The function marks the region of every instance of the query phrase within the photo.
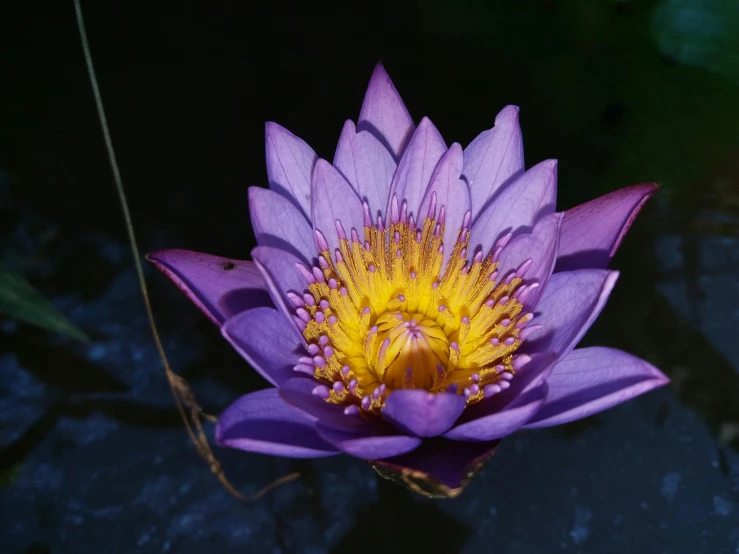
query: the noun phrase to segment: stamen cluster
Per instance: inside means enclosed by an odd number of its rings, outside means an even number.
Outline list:
[[[289,295],[295,307],[295,319],[308,345],[309,356],[302,358],[295,369],[310,375],[322,382],[313,392],[328,401],[345,406],[345,413],[378,414],[389,391],[406,388],[438,392],[451,390],[466,395],[468,406],[507,388],[516,370],[531,359],[524,354],[515,354],[527,334],[524,328],[532,321],[533,313],[522,313],[526,297],[538,284],[522,284],[522,278],[533,261],[529,260],[507,275],[500,275],[496,269],[501,254],[511,235],[501,238],[486,258],[479,249],[468,261],[470,233],[470,212],[465,217],[449,256],[444,253],[445,208],[441,206],[437,217],[436,198],[433,194],[427,216],[420,225],[407,212],[407,205],[393,198],[387,224],[380,215],[373,224],[368,205],[364,203],[364,241],[353,228],[348,236],[339,221],[335,221],[340,246],[332,253],[322,232],[315,231],[320,251],[316,267],[297,266],[309,285],[302,296],[293,293]]]

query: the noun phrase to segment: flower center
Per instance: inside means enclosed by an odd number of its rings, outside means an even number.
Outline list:
[[[437,322],[423,313],[387,312],[380,316],[370,332],[377,335],[364,343],[370,347],[365,351],[365,359],[378,377],[389,389],[416,388],[431,390],[445,383],[445,370],[449,362],[449,340]]]
[[[534,318],[532,313],[522,314],[524,297],[534,285],[522,285],[522,277],[532,260],[499,279],[497,261],[510,236],[503,237],[486,258],[479,251],[468,261],[470,213],[466,215],[447,261],[444,255],[445,208],[441,207],[437,218],[434,194],[427,216],[420,226],[406,213],[405,201],[399,209],[395,198],[388,225],[379,217],[374,225],[365,204],[364,241],[360,241],[357,231],[352,229],[348,238],[338,220],[339,248],[332,254],[323,235],[317,229],[316,234],[320,248],[317,267],[297,266],[309,285],[302,297],[292,292],[289,296],[296,308],[296,320],[308,345],[309,356],[303,358],[295,369],[309,374],[321,382],[314,392],[328,401],[346,406],[345,412],[379,412],[388,393],[394,389],[415,388],[438,392],[452,389],[466,396],[469,405],[508,387],[516,368],[527,362],[528,356],[514,354],[524,338],[523,328]]]

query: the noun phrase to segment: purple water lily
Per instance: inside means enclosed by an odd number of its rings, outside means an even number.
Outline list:
[[[517,107],[507,106],[496,117],[494,127],[481,133],[464,150],[457,142],[448,147],[429,118],[415,125],[383,67],[378,65],[369,84],[357,125],[346,121],[332,163],[319,158],[305,142],[273,122],[266,125],[266,148],[269,189],[253,187],[249,190],[250,213],[258,245],[252,252],[253,263],[181,250],[162,250],[148,256],[220,328],[225,338],[274,387],[242,396],[221,414],[216,433],[218,444],[278,456],[310,458],[346,453],[370,461],[378,471],[424,493],[455,496],[502,438],[516,431],[561,424],[589,416],[668,382],[666,376],[645,361],[606,346],[572,350],[604,306],[619,273],[605,269],[637,213],[657,189],[652,183],[625,188],[561,213],[555,210],[557,163],[550,159],[525,170]]]

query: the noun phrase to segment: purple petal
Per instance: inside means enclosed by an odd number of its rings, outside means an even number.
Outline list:
[[[390,206],[395,194],[399,203],[407,202],[408,212],[420,219],[427,214],[419,214],[419,208],[437,164],[447,149],[445,142],[438,131],[428,118],[424,117],[412,137],[400,161],[392,182],[388,200],[386,213],[390,213]]]
[[[316,432],[314,419],[286,403],[278,395],[276,389],[267,389],[244,395],[229,406],[219,419],[216,431],[216,440],[218,444],[252,452],[280,456],[299,458],[310,458],[330,456],[339,453],[336,449],[324,441]]]
[[[503,250],[497,268],[502,279],[529,259],[533,262],[524,275],[524,283],[539,282],[539,287],[534,289],[526,299],[526,306],[536,306],[542,293],[545,289],[553,270],[556,259],[559,239],[559,232],[562,215],[556,213],[545,216],[535,226],[532,233],[521,235],[513,239]]]
[[[396,169],[397,165],[392,155],[383,144],[368,131],[357,133],[352,122],[346,121],[336,151],[333,164],[354,188],[361,200],[366,201],[374,218],[385,209],[391,182]]]
[[[527,422],[539,411],[546,397],[548,386],[544,383],[521,394],[500,411],[459,424],[443,435],[444,437],[455,440],[468,441],[488,441],[502,438],[511,434],[522,427]]]
[[[469,188],[465,181],[460,178],[463,161],[462,147],[455,142],[444,154],[437,165],[432,175],[430,184],[418,211],[418,220],[427,216],[433,193],[436,195],[436,213],[438,217],[442,205],[445,207],[445,224],[444,241],[445,246],[444,257],[444,266],[451,254],[465,215],[470,209],[470,193]]]
[[[472,203],[472,215],[474,219],[502,185],[523,173],[524,169],[524,157],[522,136],[518,120],[519,107],[507,105],[496,117],[494,127],[478,135],[464,150],[464,168],[463,173],[470,187]]]
[[[326,160],[319,159],[314,169],[312,185],[313,189],[312,216],[313,228],[320,231],[327,240],[331,253],[339,246],[339,237],[335,222],[340,222],[348,237],[352,227],[361,233],[364,225],[362,203],[354,190],[347,180],[330,164]],[[320,250],[318,243],[316,247]]]
[[[400,159],[402,153],[408,141],[414,130],[414,124],[400,96],[381,63],[378,63],[373,72],[361,109],[357,127],[359,131],[369,131],[392,153],[396,160]]]
[[[266,153],[269,188],[284,196],[300,208],[305,218],[309,219],[311,211],[311,189],[310,185],[313,168],[318,156],[307,143],[276,123],[268,122],[265,128]]]
[[[292,318],[294,310],[290,301],[287,297],[287,292],[302,293],[308,286],[296,267],[296,263],[301,263],[297,257],[283,250],[264,246],[258,246],[252,252],[252,256],[264,279],[273,302],[290,321],[294,323]]]
[[[544,216],[554,212],[556,199],[556,177],[557,161],[547,160],[533,167],[501,189],[477,217],[472,226],[470,244],[472,246],[482,245],[484,254],[487,254],[498,239],[504,234],[511,231],[517,234],[531,229],[536,221]]]
[[[508,423],[526,420],[527,406],[534,412],[539,398],[546,390],[535,392],[530,392],[542,387],[544,382],[551,372],[553,365],[558,358],[555,354],[548,352],[533,354],[531,361],[522,368],[517,370],[510,387],[467,408],[457,422],[456,426],[449,431],[445,436],[455,433],[455,428],[464,426],[460,436],[474,435],[475,431],[480,427],[485,427],[486,424],[466,425],[481,418],[485,423],[490,417],[494,421],[499,420],[498,426],[507,422],[496,415],[518,406],[515,402],[521,402],[524,398],[522,407],[511,415]],[[477,440],[467,438],[459,440]]]
[[[409,453],[374,463],[375,468],[381,475],[404,480],[410,473],[410,479],[404,483],[417,490],[420,480],[424,486],[424,491],[429,485],[435,489],[435,495],[450,498],[457,496],[495,451],[500,441],[484,442],[458,442],[440,438],[424,440],[421,446]]]
[[[252,223],[258,244],[262,246],[269,246],[292,252],[305,263],[309,263],[316,253],[312,230],[309,223],[295,205],[286,198],[271,190],[258,187],[249,187],[249,205]]]
[[[273,308],[262,307],[244,312],[230,319],[222,328],[222,334],[247,361],[266,379],[275,386],[295,377],[294,367],[298,364],[299,358],[303,354],[302,339],[286,316]]]
[[[280,385],[279,393],[282,399],[308,414],[327,426],[352,430],[356,429],[369,422],[355,415],[344,415],[344,406],[327,402],[313,393],[314,389],[321,384],[318,380],[308,377],[297,377],[293,374],[293,378]]]
[[[570,351],[582,337],[602,310],[618,278],[618,272],[603,270],[580,270],[571,272],[556,273],[551,276],[545,292],[537,307],[536,323],[543,326],[530,336],[523,345],[526,352],[538,351],[551,351],[561,357]]]
[[[625,352],[605,347],[591,347],[572,351],[555,365],[547,380],[549,394],[542,408],[526,426],[528,428],[546,427],[566,423],[595,414],[669,382],[666,376],[650,364]]]
[[[310,378],[294,378],[280,386],[280,396],[287,402],[318,420],[317,429],[320,435],[337,448],[349,454],[365,459],[375,459],[398,455],[414,448],[420,443],[420,439],[400,434],[392,425],[377,419],[365,419],[355,414],[348,415],[343,413],[345,407],[327,402],[311,393],[320,382]]]
[[[467,408],[457,422],[458,425],[483,417],[503,411],[516,399],[532,390],[541,386],[550,374],[557,357],[553,352],[541,352],[532,354],[530,362],[516,372],[509,388],[477,403]]]
[[[643,184],[624,188],[605,195],[564,212],[561,233],[559,255],[555,271],[566,271],[585,268],[605,268],[611,260],[631,225],[644,205],[659,188],[656,184]]]
[[[464,396],[453,393],[432,393],[424,390],[406,389],[392,391],[387,398],[382,413],[383,418],[390,422],[402,431],[420,437],[432,437],[440,435],[449,429],[465,409],[466,401]]]
[[[149,253],[146,258],[151,262],[183,291],[194,304],[219,326],[231,317],[246,310],[260,306],[268,306],[272,304],[267,294],[264,281],[258,269],[252,261],[234,260],[197,252],[175,249],[170,249]]]
[[[372,425],[368,425],[354,430],[340,429],[327,426],[321,423],[316,424],[317,431],[322,438],[335,447],[348,454],[366,460],[376,460],[400,455],[413,450],[421,444],[421,438],[395,434],[393,430],[381,425],[382,422],[374,421]]]

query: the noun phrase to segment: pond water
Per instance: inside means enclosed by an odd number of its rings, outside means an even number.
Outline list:
[[[231,3],[229,8],[185,2],[176,7],[132,2],[82,2],[102,92],[142,251],[172,246],[245,259],[254,245],[245,198],[248,185],[265,185],[263,124],[274,119],[310,143],[322,157],[331,157],[344,120],[356,117],[373,65],[381,58],[416,121],[428,114],[448,141],[467,143],[508,103],[520,105],[528,166],[548,157],[559,159],[558,209],[565,209],[623,186],[654,180],[663,186],[633,227],[612,265],[622,273],[608,306],[583,342],[627,349],[668,373],[672,384],[586,420],[554,429],[522,432],[505,441],[483,471],[457,500],[436,501],[418,497],[378,477],[365,462],[345,456],[308,462],[216,449],[230,480],[247,495],[290,471],[301,476],[251,504],[236,501],[219,485],[184,434],[149,333],[79,45],[72,2],[37,8],[22,2],[3,6],[3,34],[12,46],[4,51],[0,97],[0,226],[3,261],[15,267],[91,337],[91,344],[79,344],[4,318],[0,351],[0,535],[4,553],[232,552],[359,553],[363,552],[638,553],[739,553],[739,193],[739,7],[729,0],[471,2],[453,7],[435,0],[414,5],[395,2],[336,6]],[[173,367],[190,382],[205,410],[216,414],[239,395],[267,386],[175,288],[148,268],[155,310]]]

